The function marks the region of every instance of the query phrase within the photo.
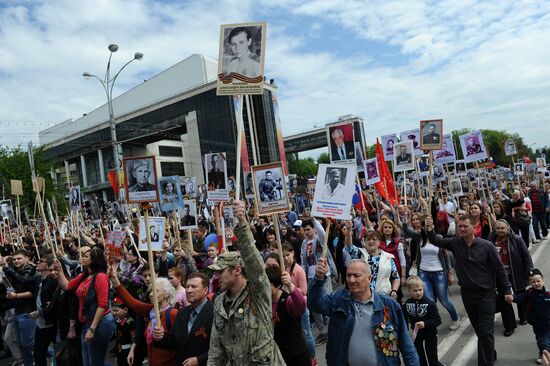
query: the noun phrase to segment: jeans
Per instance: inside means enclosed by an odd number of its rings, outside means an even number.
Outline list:
[[[478,366],[492,366],[494,363],[495,350],[494,349],[494,317],[496,305],[495,297],[495,290],[471,289],[461,288],[461,295],[464,306],[478,339]]]
[[[301,323],[307,347],[312,358],[316,358],[316,350],[315,343],[312,332],[310,322],[310,313],[308,308],[306,307],[305,313],[302,315],[301,319]]]
[[[103,366],[108,365],[105,361],[109,343],[114,332],[115,326],[114,318],[110,312],[102,318],[95,331],[94,337],[90,343],[85,342],[85,336],[90,327],[90,324],[84,324],[81,337],[82,346],[83,366]]]
[[[55,326],[47,328],[43,328],[35,327],[35,335],[34,354],[35,366],[47,366],[48,348],[51,342],[55,343],[56,339],[57,330]]]
[[[541,239],[539,228],[539,223],[542,231],[542,236],[546,237],[548,234],[548,226],[546,222],[545,212],[533,212],[532,215],[532,222],[536,238],[539,240]]]
[[[23,313],[21,314],[15,314],[15,326],[17,333],[17,338],[19,343],[21,354],[23,360],[24,366],[33,366],[34,362],[33,356],[34,344],[34,340],[35,320],[30,317],[28,313]]]
[[[539,352],[541,355],[543,350],[545,350],[550,351],[550,330],[544,328],[540,329],[533,327]]]
[[[327,334],[327,328],[325,324],[324,318],[322,314],[312,313],[314,324],[319,330],[319,334]],[[331,277],[328,277],[325,281],[323,285],[323,294],[331,294],[332,292],[332,284]]]
[[[424,295],[430,300],[434,302],[438,299],[448,312],[453,322],[454,321],[458,320],[458,315],[454,306],[448,297],[447,280],[446,275],[444,271],[423,271],[419,270],[419,276],[422,280],[424,284]]]

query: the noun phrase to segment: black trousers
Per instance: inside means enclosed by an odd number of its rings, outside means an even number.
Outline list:
[[[494,362],[494,317],[496,305],[496,290],[471,289],[461,288],[461,294],[462,300],[471,323],[478,338],[478,366],[492,366]]]
[[[56,326],[51,327],[42,329],[38,327],[35,328],[34,341],[34,360],[35,366],[47,366],[47,356],[49,344],[53,342],[55,343],[57,331]]]
[[[507,304],[504,298],[504,295],[499,293],[498,296],[498,303],[497,305],[500,310],[501,315],[503,324],[505,331],[512,331],[517,327],[517,323],[514,310],[512,304]]]
[[[414,344],[418,354],[420,362],[420,366],[439,366],[440,364],[438,359],[437,346],[437,335],[425,335],[420,330],[414,342]]]

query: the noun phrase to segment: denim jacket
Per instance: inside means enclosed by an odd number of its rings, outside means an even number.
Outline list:
[[[308,292],[308,307],[313,312],[322,314],[330,317],[326,358],[328,366],[346,366],[348,361],[348,348],[355,322],[355,313],[350,292],[346,290],[340,290],[330,294],[323,294],[323,281],[316,278],[310,284]],[[388,308],[390,316],[385,326],[390,325],[394,328],[398,342],[398,349],[403,355],[403,359],[406,366],[419,366],[419,360],[416,350],[410,337],[401,307],[391,297],[372,292],[373,302],[372,329],[376,328],[384,320],[384,307]],[[386,356],[377,348],[377,364],[384,366],[397,366],[401,364],[399,355],[392,357]]]

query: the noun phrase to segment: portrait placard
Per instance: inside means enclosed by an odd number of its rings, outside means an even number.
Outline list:
[[[514,165],[514,169],[517,175],[520,176],[524,175],[524,164],[522,163],[515,163]]]
[[[537,158],[536,159],[536,165],[538,170],[541,171],[541,169],[545,169],[546,167],[546,162],[545,158],[539,157]]]
[[[456,176],[465,176],[467,172],[466,171],[466,163],[462,160],[456,160],[454,164],[454,172]]]
[[[149,227],[151,240],[151,247],[153,251],[158,251],[162,250],[162,246],[165,235],[165,226],[164,217],[149,217],[148,220]],[[147,245],[145,223],[145,218],[142,216],[140,219],[139,242],[138,247],[139,251],[147,251]]]
[[[355,144],[355,154],[356,168],[358,173],[363,172],[363,161],[365,158],[363,157],[363,153],[362,151],[360,142],[356,141]]]
[[[11,194],[17,196],[23,195],[23,190],[22,181],[20,180],[10,180],[11,188]]]
[[[217,89],[217,95],[232,95],[263,94],[265,50],[266,30],[267,22],[257,22],[255,23],[229,24],[220,26],[220,36],[218,66]]]
[[[244,178],[245,185],[244,187],[245,193],[245,197],[249,199],[254,199],[254,194],[255,190],[253,180],[253,174],[250,172],[243,172]]]
[[[266,164],[251,167],[251,173],[253,177],[253,182],[255,190],[255,196],[256,208],[259,215],[264,215],[288,211],[290,208],[282,162],[276,162],[272,163]]]
[[[233,228],[234,226],[234,220],[233,207],[231,206],[224,206],[223,209],[223,214],[224,224],[226,228]]]
[[[406,141],[394,144],[394,171],[401,171],[414,170],[414,165],[415,161],[414,156],[413,140],[404,140]]]
[[[107,231],[105,237],[105,254],[108,258],[112,258],[121,259],[123,256],[123,249],[124,241],[127,235],[125,231]]]
[[[117,201],[113,201],[110,208],[111,210],[111,216],[116,219],[121,226],[126,226],[128,225],[125,213],[123,204]]]
[[[471,133],[467,133],[459,136],[459,138],[465,162],[475,162],[475,161],[487,159],[487,155],[486,150],[484,145],[482,133],[479,131],[472,131]]]
[[[12,227],[16,227],[17,223],[14,212],[11,200],[7,199],[5,200],[0,201],[0,216],[3,222],[9,222],[9,223]]]
[[[400,136],[401,140],[401,142],[411,141],[414,149],[414,150],[413,154],[416,155],[414,156],[423,154],[423,152],[420,145],[420,129],[418,128],[401,132]],[[398,153],[396,149],[394,147],[395,154],[397,154]]]
[[[363,160],[364,171],[366,176],[366,183],[370,185],[380,182],[380,176],[378,168],[377,158],[370,158],[372,159]]]
[[[183,207],[181,211],[178,211],[179,219],[179,226],[180,230],[193,229],[197,227],[197,215],[196,200],[183,200]]]
[[[158,202],[159,198],[157,183],[157,176],[155,158],[154,156],[148,156],[144,157],[128,157],[123,159],[124,177],[124,184],[127,195],[127,203]]]
[[[174,211],[174,210],[182,208],[182,197],[181,190],[179,182],[179,176],[172,176],[168,177],[163,177],[159,178],[160,197],[160,201],[161,207],[162,212]]]
[[[224,152],[218,153],[206,154],[204,157],[204,163],[207,180],[207,184],[208,190],[207,195],[207,199],[213,202],[225,202],[229,200],[229,195],[227,187],[227,168],[226,153]]]
[[[418,172],[420,177],[428,176],[429,174],[429,155],[425,154],[417,157],[416,158]]]
[[[509,139],[504,142],[504,147],[505,155],[508,156],[517,155],[517,148],[514,140],[513,139]]]
[[[463,189],[461,181],[459,178],[454,178],[456,179],[451,179],[449,183],[449,188],[451,195],[457,198],[463,195]]]
[[[192,176],[180,176],[179,178],[180,190],[183,197],[188,198],[195,198],[197,195],[197,190],[196,177]]]
[[[420,145],[422,150],[439,150],[442,148],[443,134],[443,122],[442,118],[437,120],[426,120],[420,121],[421,141]]]
[[[454,146],[454,142],[451,134],[443,135],[442,149],[434,151],[434,161],[439,164],[450,163],[454,162],[456,159],[456,154]]]
[[[330,160],[332,164],[337,163],[355,163],[355,142],[354,127],[353,123],[337,123],[335,124],[327,125],[326,129],[329,148]]]
[[[385,161],[394,161],[394,143],[398,143],[397,136],[396,134],[391,134],[389,135],[381,136],[383,152]]]
[[[71,211],[78,211],[81,207],[82,206],[81,193],[80,186],[72,186],[70,190],[69,200],[70,202]]]
[[[355,183],[356,169],[355,165],[325,164],[319,164],[311,213],[313,216],[349,220],[352,200],[355,190]]]

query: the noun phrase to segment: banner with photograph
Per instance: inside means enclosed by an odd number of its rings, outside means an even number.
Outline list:
[[[326,126],[327,139],[329,147],[330,160],[332,164],[337,163],[348,163],[355,164],[355,146],[354,123],[337,123],[335,124],[331,124]]]
[[[79,211],[82,205],[81,202],[81,193],[80,186],[72,186],[70,192],[69,197],[69,201],[71,209],[71,211]]]
[[[467,172],[466,165],[467,164],[463,161],[465,160],[456,160],[454,164],[454,174],[457,176],[465,176]]]
[[[514,168],[516,169],[514,169],[517,175],[520,176],[524,175],[524,164],[522,163],[515,163]]]
[[[180,185],[180,181],[179,176],[170,176],[168,177],[163,177],[159,178],[160,197],[160,201],[161,207],[162,212],[167,212],[182,208],[182,195]]]
[[[368,160],[363,160],[363,168],[365,173],[366,181],[367,184],[372,185],[376,183],[380,182],[380,174],[378,168],[377,158],[375,157],[376,158],[366,159]]]
[[[164,217],[149,217],[148,220],[149,227],[151,240],[151,247],[153,251],[161,251],[165,234],[165,226]],[[145,221],[144,217],[140,217],[139,243],[138,249],[141,251],[147,251],[146,230],[145,225]]]
[[[127,196],[127,202],[130,203],[155,202],[159,202],[159,197],[157,185],[157,176],[155,158],[154,156],[148,156],[146,157],[128,157],[123,159],[124,174],[124,183]]]
[[[105,237],[105,255],[110,258],[122,259],[123,255],[123,249],[124,241],[127,235],[125,231],[107,231]]]
[[[264,215],[289,211],[290,207],[288,197],[288,192],[286,186],[286,182],[282,162],[275,162],[251,167],[252,171],[253,182],[255,190],[256,209],[259,215]]]
[[[401,132],[400,136],[401,140],[401,142],[411,141],[414,149],[414,150],[413,154],[416,155],[414,156],[423,154],[420,143],[420,128],[414,129]],[[398,153],[396,149],[394,148],[395,153],[394,154]]]
[[[192,176],[179,176],[179,183],[180,187],[181,195],[186,198],[195,198],[197,195],[197,190],[196,177]]]
[[[179,221],[179,226],[180,230],[193,229],[197,227],[197,211],[196,204],[195,200],[183,200],[183,207],[181,211],[178,211]]]
[[[312,216],[349,220],[352,200],[355,190],[355,183],[356,169],[355,165],[346,165],[334,164],[330,165],[321,163],[318,167],[318,172],[311,212]]]
[[[426,120],[420,121],[421,141],[420,145],[422,150],[438,150],[442,148],[443,134],[443,122],[442,118],[437,120]]]
[[[382,145],[384,157],[385,161],[394,161],[394,143],[398,143],[397,136],[396,134],[391,134],[389,135],[381,136]]]
[[[465,162],[474,162],[480,160],[484,160],[488,158],[487,156],[486,149],[484,145],[482,133],[479,131],[472,131],[472,132],[461,135],[459,137],[460,142]]]
[[[9,222],[10,226],[15,227],[17,226],[17,223],[12,204],[12,201],[9,199],[4,200],[0,201],[0,216],[4,223],[5,222]]]
[[[447,134],[443,136],[442,148],[439,150],[435,150],[433,154],[434,154],[434,161],[439,164],[452,163],[457,159],[452,134]]]
[[[414,146],[412,140],[408,140],[394,144],[394,171],[396,172],[401,171],[414,170],[414,162],[415,164],[414,155]]]
[[[449,188],[451,195],[457,198],[463,195],[463,189],[461,180],[458,178],[454,178],[456,179],[451,179],[449,183]]]
[[[422,155],[417,157],[416,158],[418,172],[420,177],[428,176],[429,174],[429,155],[425,154]]]
[[[504,142],[504,148],[505,154],[506,156],[510,156],[517,155],[517,148],[514,140],[510,139],[509,139]]]
[[[227,187],[227,166],[226,153],[224,152],[208,154],[204,155],[204,163],[208,189],[207,194],[207,199],[213,202],[227,202],[229,199],[229,193]]]
[[[265,50],[266,31],[267,25],[266,21],[256,23],[229,24],[220,26],[220,36],[218,66],[217,89],[217,95],[232,95],[263,94]]]

